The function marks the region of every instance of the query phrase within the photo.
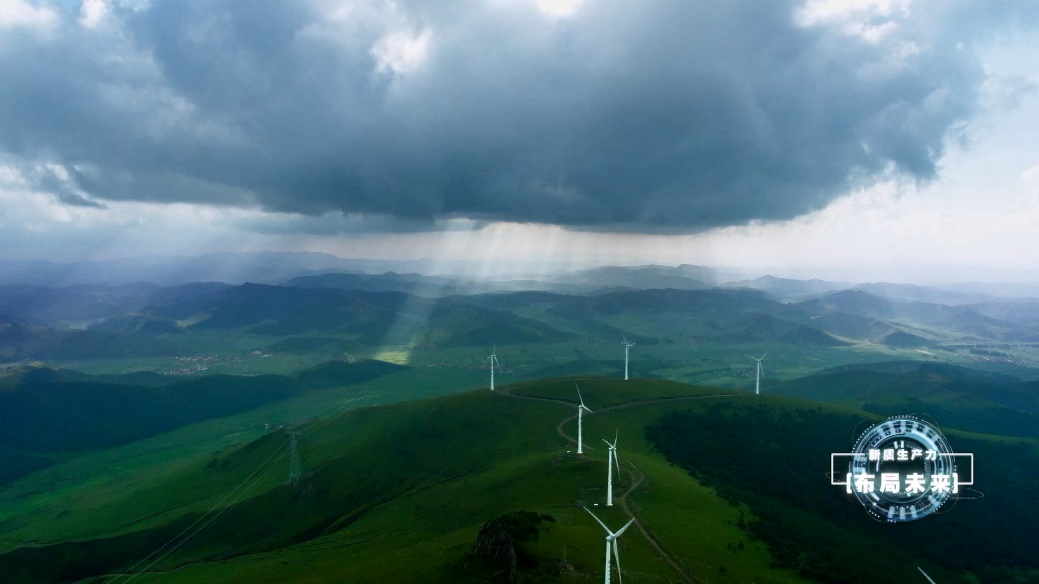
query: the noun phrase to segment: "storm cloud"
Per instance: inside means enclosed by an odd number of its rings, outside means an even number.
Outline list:
[[[815,14],[797,2],[584,2],[570,15],[543,14],[533,2],[150,2],[74,7],[16,1],[23,17],[0,16],[0,154],[10,167],[47,168],[35,185],[67,204],[101,206],[105,200],[192,202],[310,215],[342,212],[359,217],[399,218],[410,228],[449,218],[558,224],[579,229],[645,232],[692,232],[756,220],[786,220],[820,208],[852,189],[895,177],[928,182],[936,177],[945,146],[974,117],[985,73],[971,49],[978,36],[1012,22],[1021,3],[938,3],[836,19]]]

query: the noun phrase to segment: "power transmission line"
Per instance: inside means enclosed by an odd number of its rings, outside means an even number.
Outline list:
[[[146,557],[140,560],[129,569],[109,580],[107,584],[113,584],[121,578],[126,577],[124,584],[127,584],[146,572],[195,537],[240,500],[253,488],[284,458],[285,454],[291,452],[295,459],[295,471],[299,473],[299,463],[296,445],[298,437],[304,435],[304,432],[289,432],[290,439],[283,442],[256,469],[209,510],[190,525]],[[333,421],[346,412],[348,408],[369,397],[368,388],[364,388],[360,394],[342,407],[339,412],[322,420],[311,428],[305,434],[311,434]],[[135,573],[136,568],[168,547],[197,526],[198,527],[167,551]],[[244,488],[241,488],[262,470],[263,472],[250,484]],[[292,481],[293,461],[290,456],[290,482]],[[241,491],[228,504],[223,504],[241,489]],[[199,526],[209,515],[214,515],[207,521]]]
[[[300,463],[300,459],[298,451],[298,439],[301,433],[297,431],[288,432],[291,440],[290,468],[289,471],[289,483],[294,486],[298,485],[302,478]]]

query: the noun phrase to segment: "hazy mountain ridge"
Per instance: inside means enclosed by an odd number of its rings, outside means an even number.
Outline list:
[[[147,256],[119,259],[62,263],[40,260],[0,260],[0,284],[23,283],[59,287],[82,284],[120,285],[141,282],[153,282],[160,285],[175,285],[196,282],[215,281],[238,284],[250,281],[261,282],[281,281],[297,276],[309,275],[315,271],[344,270],[364,272],[397,264],[390,262],[345,259],[319,252],[240,252],[236,253],[214,253],[197,256]]]
[[[822,346],[868,343],[895,348],[932,348],[946,344],[1039,343],[1039,301],[997,301],[955,306],[889,299],[859,289],[841,290],[794,303],[778,301],[767,291],[742,288],[615,290],[582,295],[542,291],[503,292],[425,296],[390,290],[368,291],[336,286],[297,287],[246,283],[236,286],[217,283],[200,283],[169,287],[144,284],[117,286],[73,286],[55,289],[20,285],[0,286],[0,360],[162,356],[192,355],[192,331],[243,332],[261,337],[316,335],[339,339],[348,346],[399,344],[425,346],[467,346],[532,342],[561,342],[580,334],[601,338],[628,336],[644,345],[679,339],[700,339],[723,343],[799,343]],[[387,282],[390,287],[409,280],[383,274],[364,281]],[[276,345],[284,340],[257,340],[253,349]]]
[[[950,306],[914,301],[897,301],[856,289],[837,292],[799,303],[801,308],[817,317],[837,313],[849,313],[884,321],[893,325],[906,324],[936,329],[936,332],[946,331],[960,333],[964,339],[1013,340],[1028,342],[1039,341],[1039,329],[1026,323],[1013,322],[979,314],[969,306]]]
[[[852,288],[855,284],[844,282],[835,282],[816,279],[804,280],[788,279],[767,275],[751,280],[728,281],[720,286],[727,288],[740,288],[764,291],[776,300],[799,301],[804,300],[810,297]]]

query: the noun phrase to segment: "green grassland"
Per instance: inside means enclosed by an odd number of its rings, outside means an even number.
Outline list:
[[[316,421],[301,443],[300,453],[308,474],[300,492],[284,487],[285,460],[276,479],[272,472],[221,521],[152,569],[161,571],[186,566],[159,579],[174,581],[303,581],[336,578],[386,582],[465,581],[464,558],[482,522],[504,512],[526,509],[548,514],[557,519],[533,548],[538,557],[557,557],[564,547],[579,576],[601,572],[601,530],[579,507],[602,502],[605,463],[594,456],[578,457],[566,452],[572,448],[553,428],[570,413],[563,404],[479,392],[404,404],[352,410],[327,423]],[[139,553],[215,503],[254,467],[286,442],[281,432],[221,450],[182,458],[184,462],[164,472],[139,472],[132,481],[112,481],[109,492],[95,487],[64,492],[66,508],[44,521],[46,513],[10,514],[5,524],[24,523],[5,537],[23,537],[41,546],[11,551],[1,561],[36,567],[58,580],[71,574],[52,554],[84,562],[84,550],[115,548]],[[667,494],[664,484],[679,480],[678,491],[691,490],[688,502],[677,505],[691,522],[710,523],[700,513],[728,517],[726,542],[740,540],[735,509],[682,473],[632,443],[624,459],[656,471],[647,475],[645,493]],[[655,581],[678,581],[679,577],[634,529],[627,534],[622,551],[625,569]],[[748,564],[768,572],[768,555],[761,546],[748,545],[732,563],[733,575]],[[280,536],[243,544],[243,532],[261,533],[271,527]],[[621,512],[598,507],[601,518],[617,527],[626,519]],[[718,563],[699,565],[691,553],[690,571],[718,569]],[[293,512],[300,513],[294,520],[270,526],[270,513],[282,519]],[[659,394],[682,395],[680,384],[648,382],[672,386]],[[590,381],[589,394],[606,393],[600,381]],[[119,559],[100,554],[113,562],[106,569],[120,568]],[[777,575],[765,582],[799,581]],[[654,504],[631,495],[641,508]],[[53,511],[61,507],[61,497],[55,497]],[[96,499],[83,497],[86,492],[97,492]],[[249,530],[250,520],[263,526]],[[217,526],[234,525],[233,533]]]
[[[25,542],[44,543],[99,533],[95,527],[103,525],[102,532],[131,516],[123,512],[123,499],[137,497],[136,491],[161,490],[186,467],[208,464],[216,456],[260,438],[279,428],[299,425],[313,419],[332,416],[355,407],[390,403],[454,392],[479,385],[472,371],[438,370],[432,375],[426,371],[404,370],[355,385],[346,385],[308,392],[298,397],[276,402],[235,415],[189,424],[178,429],[119,447],[83,453],[56,453],[60,463],[0,487],[0,551]],[[182,501],[169,492],[166,500],[169,509],[201,509],[218,501],[217,490],[206,497],[198,497],[195,491],[187,491]],[[54,517],[90,516],[56,525]],[[161,515],[149,521],[162,520]]]
[[[290,398],[317,397],[326,390],[374,380],[380,376],[408,370],[398,365],[371,360],[352,363],[330,362],[287,376],[165,376],[147,372],[122,375],[89,376],[75,371],[30,367],[7,370],[0,379],[0,487],[31,470],[71,459],[90,451],[122,445],[190,424],[252,410],[271,403],[280,403],[279,411],[292,411],[284,402]],[[435,377],[425,376],[421,384],[408,382],[404,376],[403,382],[387,386],[395,392],[403,391],[411,398],[450,391],[436,384]],[[445,371],[441,376],[451,388],[465,378]],[[317,409],[309,415],[328,413]]]
[[[969,582],[968,573],[985,573],[984,582],[1012,582],[1011,575],[964,552],[972,533],[994,533],[1008,513],[1027,523],[1037,518],[1013,512],[1013,493],[1029,487],[1029,476],[1037,468],[1034,444],[993,439],[989,445],[954,433],[949,437],[979,451],[979,475],[1001,475],[1002,486],[980,501],[964,501],[946,515],[926,520],[945,541],[937,549],[959,556],[943,569],[940,555],[906,551],[906,541],[892,539],[825,478],[829,452],[844,451],[856,424],[873,417],[850,407],[790,398],[762,396],[654,379],[564,378],[381,405],[420,393],[446,393],[477,380],[447,375],[432,384],[428,369],[412,369],[367,381],[369,403],[359,408],[357,386],[325,391],[323,407],[312,394],[223,419],[205,421],[127,446],[95,453],[28,476],[0,494],[0,570],[10,582],[108,581],[199,582],[486,582],[468,552],[484,522],[507,513],[527,510],[551,517],[528,548],[536,563],[522,572],[523,582],[598,581],[602,578],[602,530],[580,507],[591,507],[610,527],[621,527],[630,511],[640,520],[620,540],[626,581],[788,583],[836,580],[833,559],[848,559],[847,548],[828,545],[835,540],[869,551],[872,565],[897,581],[912,581],[917,559],[943,582]],[[747,484],[741,468],[768,454],[768,463],[797,469],[779,489]],[[605,439],[617,433],[622,471],[615,479],[616,506],[605,508]],[[289,436],[276,426],[296,421],[303,481],[287,485]],[[585,456],[574,454],[576,381],[593,413],[584,417]],[[1017,544],[991,559],[1030,569],[1028,544]],[[796,555],[767,534],[777,529],[802,548]],[[797,443],[797,430],[814,427],[810,445]],[[556,566],[564,551],[573,571],[561,576]],[[1016,457],[1017,474],[1001,472],[1009,453]],[[999,523],[980,530],[979,523],[995,517]],[[130,568],[147,574],[116,578]],[[803,488],[805,501],[787,494]],[[998,542],[988,542],[981,550],[999,549]]]

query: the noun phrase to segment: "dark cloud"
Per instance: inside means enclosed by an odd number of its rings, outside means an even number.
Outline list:
[[[105,204],[87,198],[66,173],[60,172],[53,168],[44,167],[31,174],[29,178],[38,188],[50,193],[60,202],[66,205],[102,209],[108,209]]]
[[[107,205],[89,199],[78,193],[66,191],[58,191],[56,195],[59,201],[67,205],[101,209],[108,209]]]
[[[638,231],[693,231],[754,220],[785,220],[822,207],[851,188],[896,174],[922,181],[933,179],[948,135],[973,117],[984,75],[970,44],[978,35],[1012,22],[1016,3],[997,4],[973,22],[962,20],[961,3],[931,4],[899,19],[897,28],[875,44],[835,26],[800,26],[794,16],[799,5],[780,2],[586,2],[574,17],[552,20],[523,3],[349,4],[335,16],[327,3],[223,1],[212,2],[151,1],[145,9],[118,9],[94,31],[81,27],[67,14],[56,32],[25,32],[0,40],[0,69],[6,88],[0,95],[0,150],[19,159],[61,164],[76,187],[93,199],[179,201],[242,205],[319,216],[330,212],[398,217],[415,230],[447,217],[556,223],[577,228]],[[428,34],[426,58],[412,67],[388,67],[380,58],[392,33],[415,39]]]

